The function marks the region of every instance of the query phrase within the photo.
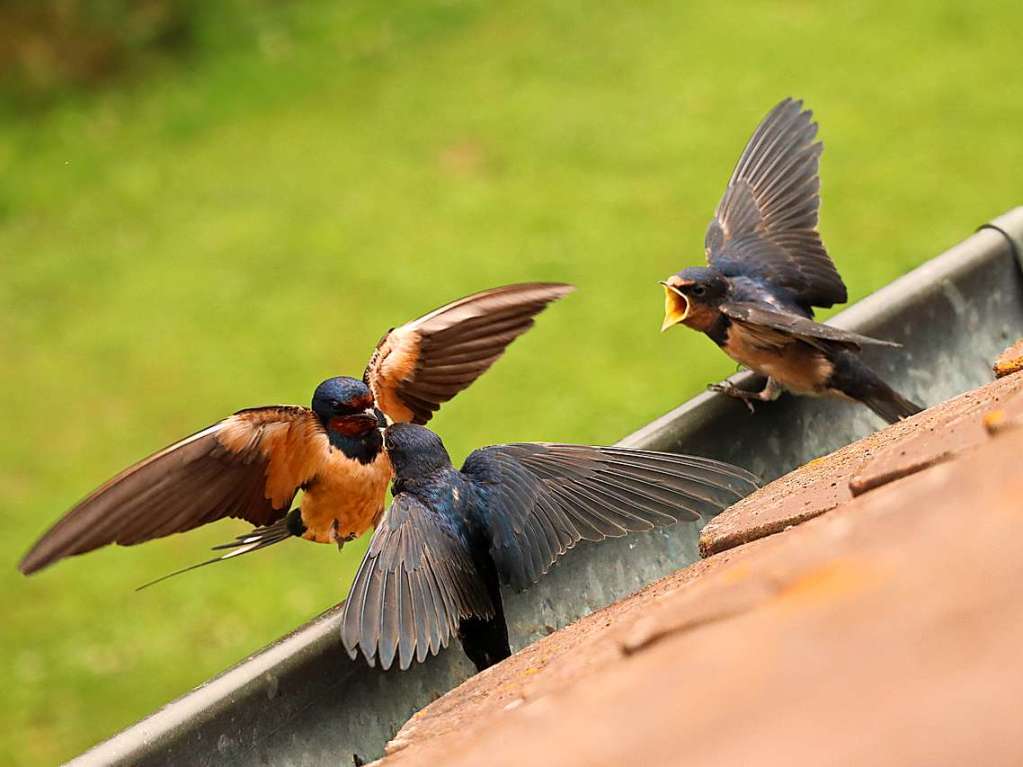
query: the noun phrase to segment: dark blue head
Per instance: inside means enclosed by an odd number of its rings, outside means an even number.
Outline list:
[[[370,410],[374,407],[374,398],[368,386],[362,381],[348,377],[335,377],[322,382],[315,391],[311,403],[312,409],[325,425],[333,418],[348,415],[352,415]]]
[[[374,399],[368,386],[362,381],[347,377],[335,377],[325,381],[317,387],[312,400],[312,409],[326,430],[332,446],[342,450],[350,457],[366,462],[373,460],[381,445],[379,430],[387,424],[383,416],[375,406]]]
[[[717,308],[727,296],[730,286],[726,277],[711,267],[689,267],[661,282],[665,293],[665,314],[661,329],[663,331],[680,322],[700,330],[706,330],[718,315]]]
[[[722,274],[712,267],[702,266],[693,266],[685,268],[669,279],[669,282],[676,281],[680,284],[694,286],[701,285],[710,287],[711,286],[726,290],[728,285],[727,280]]]
[[[407,481],[427,476],[439,469],[451,467],[450,458],[440,438],[426,427],[412,424],[401,423],[391,425],[385,432],[384,441],[397,481]]]

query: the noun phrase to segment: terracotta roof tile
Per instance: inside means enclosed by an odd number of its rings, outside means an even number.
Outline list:
[[[982,413],[997,408],[1023,390],[1023,376],[1010,376],[981,389],[969,392],[804,465],[735,505],[711,521],[703,530],[700,543],[701,553],[706,556],[773,534],[826,512],[851,499],[853,495],[938,462],[959,450],[976,444],[986,436],[982,422]],[[1015,407],[1023,408],[1021,400]]]
[[[462,685],[423,710],[401,730],[384,762],[389,765],[676,765],[962,764],[1006,765],[1023,763],[1023,734],[1018,715],[1023,679],[1018,647],[1023,631],[1023,560],[1018,545],[1023,536],[1023,428],[1014,428],[1023,412],[1023,377],[1013,375],[794,471],[731,511],[730,532],[714,534],[713,541],[754,541],[716,554],[546,638]],[[879,477],[902,465],[925,467],[853,497],[848,483],[856,477]],[[785,530],[785,521],[814,514],[820,517]]]

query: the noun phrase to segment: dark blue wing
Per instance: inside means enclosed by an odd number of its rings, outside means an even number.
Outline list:
[[[490,540],[490,552],[503,582],[520,590],[540,579],[560,556],[581,540],[597,541],[718,513],[757,487],[757,479],[741,469],[707,459],[621,448],[539,443],[498,445],[473,452],[460,470],[476,484],[482,499],[478,520]]]
[[[863,346],[880,346],[899,347],[898,343],[877,339],[829,325],[822,324],[786,311],[780,311],[760,303],[724,302],[719,307],[723,314],[742,327],[761,349],[782,348],[797,339],[825,351],[836,348],[860,351]]]
[[[485,619],[493,617],[494,609],[483,583],[477,574],[464,538],[450,521],[407,493],[399,493],[376,530],[356,576],[344,608],[341,632],[343,645],[353,659],[361,652],[372,666],[378,658],[382,669],[389,669],[397,655],[400,669],[408,668],[414,656],[421,663],[429,653],[436,654],[457,633],[460,620],[473,616]]]
[[[707,230],[705,245],[708,263],[727,276],[747,276],[757,278],[787,293],[789,298],[808,309],[813,306],[827,307],[847,301],[847,289],[825,249],[817,230],[820,198],[819,161],[823,144],[814,141],[818,129],[810,110],[802,111],[802,102],[786,99],[776,106],[760,124],[749,141],[734,170],[725,193]]]

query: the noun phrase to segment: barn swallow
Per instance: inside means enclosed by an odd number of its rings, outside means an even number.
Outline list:
[[[439,407],[473,382],[501,356],[509,344],[532,326],[537,313],[575,288],[562,283],[528,283],[495,288],[460,299],[390,331],[378,342],[362,378],[334,377],[317,386],[310,407],[270,406],[243,410],[160,451],[125,470],[85,498],[47,531],[25,556],[18,567],[27,575],[68,556],[78,555],[108,544],[132,545],[184,531],[227,517],[244,519],[257,527],[220,548],[229,552],[195,567],[255,551],[291,537],[340,545],[374,527],[382,513],[392,471],[381,433],[387,423],[426,423]],[[290,508],[300,488],[304,493],[300,507]]]
[[[857,357],[864,345],[898,346],[890,342],[874,339],[813,321],[813,307],[827,308],[847,301],[847,289],[827,253],[818,232],[820,182],[818,174],[822,143],[814,140],[818,131],[810,110],[803,111],[801,101],[786,99],[776,106],[758,126],[740,158],[705,236],[707,267],[689,267],[661,282],[666,296],[662,331],[680,323],[706,334],[733,359],[768,379],[762,392],[746,392],[726,383],[710,387],[745,401],[752,411],[751,400],[771,401],[785,390],[804,395],[845,397],[865,404],[889,423],[917,414],[922,408],[897,393]]]
[[[511,655],[499,586],[522,591],[548,572],[557,559],[582,540],[595,541],[714,515],[757,488],[757,478],[740,468],[708,459],[631,449],[544,443],[503,444],[475,450],[456,471],[439,437],[422,426],[399,424],[387,428],[384,439],[395,473],[392,505],[376,529],[346,601],[341,622],[342,641],[348,653],[388,670],[396,659],[401,670],[436,653],[455,635],[479,671]]]

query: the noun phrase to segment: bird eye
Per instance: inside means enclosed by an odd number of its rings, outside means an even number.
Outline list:
[[[706,288],[701,285],[695,285],[691,291],[693,295],[699,297],[703,296],[706,292]]]
[[[331,400],[330,405],[333,409],[337,409],[341,407],[341,403],[340,401],[335,399],[336,400]]]

